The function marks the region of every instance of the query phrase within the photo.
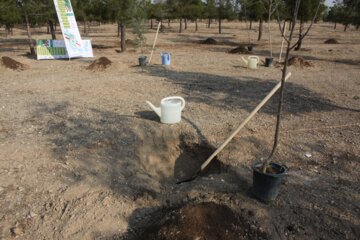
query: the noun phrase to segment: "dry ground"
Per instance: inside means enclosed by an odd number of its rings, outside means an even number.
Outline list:
[[[192,173],[214,148],[220,145],[276,83],[281,77],[280,67],[268,68],[261,66],[256,71],[245,68],[238,54],[233,55],[226,52],[239,44],[248,42],[248,32],[244,23],[225,23],[223,33],[219,36],[215,25],[210,29],[205,28],[205,23],[201,23],[199,33],[194,33],[193,25],[181,35],[176,32],[178,25],[173,23],[171,28],[160,34],[152,66],[141,68],[136,66],[139,53],[131,48],[125,54],[115,52],[119,47],[115,25],[93,26],[88,38],[92,39],[96,57],[107,56],[113,63],[106,71],[90,71],[86,69],[93,60],[87,59],[38,61],[28,58],[24,31],[16,29],[14,36],[0,38],[0,56],[8,56],[29,66],[25,71],[14,71],[0,66],[0,239],[39,239],[138,239],[147,226],[155,222],[170,209],[189,204],[211,202],[228,206],[271,239],[360,239],[360,79],[360,32],[353,30],[344,33],[341,29],[335,30],[328,24],[316,24],[303,45],[304,50],[292,54],[302,56],[314,66],[301,69],[291,66],[292,77],[287,84],[286,101],[280,147],[275,161],[287,165],[289,172],[277,200],[270,204],[264,204],[254,199],[250,192],[252,177],[250,166],[258,157],[267,156],[271,147],[275,118],[276,98],[269,102],[219,156],[219,160],[206,175],[188,183],[175,185],[177,179]],[[149,100],[157,105],[162,97],[181,94],[187,101],[182,123],[174,125],[159,124],[157,117],[144,102]],[[263,42],[256,42],[256,29],[250,32],[255,46],[255,54],[263,58],[268,55],[265,30]],[[160,54],[163,50],[172,53],[172,66],[167,68],[160,66]],[[274,54],[278,57],[281,41],[277,26],[273,24]],[[202,45],[197,42],[210,36],[223,43],[218,45]],[[50,38],[43,29],[35,29],[34,38]],[[330,45],[322,43],[329,38],[336,38],[341,44]],[[151,29],[147,35],[148,45],[152,43],[155,32]]]

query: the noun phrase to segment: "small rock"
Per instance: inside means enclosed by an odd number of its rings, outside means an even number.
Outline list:
[[[33,218],[37,216],[37,214],[31,211],[30,211],[27,217],[29,218]]]
[[[24,229],[22,227],[18,226],[14,227],[13,226],[10,230],[11,233],[14,237],[19,236],[24,234]]]
[[[308,152],[307,151],[304,155],[308,158],[312,157],[312,154]]]
[[[255,212],[253,210],[249,210],[248,213],[249,216],[251,217],[255,216]]]

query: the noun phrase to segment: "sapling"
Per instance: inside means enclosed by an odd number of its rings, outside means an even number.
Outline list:
[[[280,129],[283,100],[284,98],[285,82],[285,78],[287,74],[288,62],[291,51],[297,46],[298,42],[302,40],[308,34],[316,19],[319,9],[321,3],[320,1],[318,5],[316,11],[310,24],[304,34],[300,35],[298,39],[295,44],[292,44],[293,35],[294,31],[297,21],[297,17],[299,10],[301,0],[296,0],[291,22],[291,28],[289,33],[289,37],[283,36],[284,29],[281,25],[281,22],[278,10],[276,7],[277,16],[277,20],[279,27],[281,33],[287,44],[285,57],[284,64],[282,71],[281,85],[280,90],[280,96],[278,104],[277,114],[277,118],[275,132],[273,146],[270,154],[268,158],[266,158],[262,164],[260,171],[265,174],[268,166],[276,151],[278,146]]]

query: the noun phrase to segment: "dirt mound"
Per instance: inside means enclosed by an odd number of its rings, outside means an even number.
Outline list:
[[[227,240],[268,239],[268,235],[259,227],[255,225],[253,220],[247,220],[242,216],[232,210],[227,206],[213,203],[202,203],[195,205],[188,205],[171,211],[166,213],[162,220],[158,221],[158,224],[147,229],[139,239],[154,240],[160,239],[165,240],[196,239],[220,239]]]
[[[100,70],[98,71],[104,70],[109,67],[112,63],[113,62],[108,59],[109,58],[104,57],[100,57],[100,58],[96,60],[86,68],[89,70]]]
[[[134,40],[130,39],[126,39],[125,44],[126,42],[126,45],[134,46],[135,45]]]
[[[29,68],[29,66],[25,64],[23,64],[9,57],[3,56],[2,59],[2,63],[5,67],[13,70],[17,70],[21,71],[25,70]]]
[[[207,38],[206,40],[202,41],[202,44],[205,44],[214,45],[218,43],[215,39],[211,38]]]
[[[305,67],[311,67],[313,66],[310,62],[306,61],[301,57],[299,57],[295,56],[295,57],[290,58],[288,62],[289,66],[293,66],[302,68]]]
[[[240,46],[238,47],[233,49],[228,52],[228,53],[233,54],[241,53],[242,54],[250,54],[251,52],[244,46]]]
[[[339,43],[335,38],[331,38],[329,39],[328,39],[323,43],[328,44],[339,44]]]

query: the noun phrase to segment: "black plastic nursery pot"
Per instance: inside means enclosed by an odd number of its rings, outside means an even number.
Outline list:
[[[247,47],[250,52],[252,52],[253,51],[253,47],[254,46],[250,45],[248,46]]]
[[[283,177],[286,175],[287,169],[283,166],[276,163],[270,163],[268,169],[271,170],[263,174],[260,170],[262,163],[258,163],[253,166],[253,184],[252,191],[256,198],[264,202],[269,202],[275,200],[279,192],[279,191]]]
[[[147,56],[143,56],[139,57],[138,61],[139,59],[139,65],[142,66],[146,66],[148,62],[147,60]]]
[[[273,65],[273,60],[275,59],[271,58],[265,58],[265,66],[268,67],[272,67]]]

